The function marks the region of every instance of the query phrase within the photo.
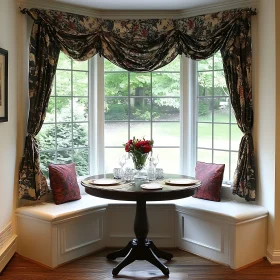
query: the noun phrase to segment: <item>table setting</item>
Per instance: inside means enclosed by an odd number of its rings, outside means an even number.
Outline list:
[[[159,161],[159,156],[152,152],[154,140],[137,139],[134,137],[124,144],[126,154],[120,156],[119,161],[120,167],[113,169],[113,173],[109,174],[103,174],[89,177],[81,182],[87,194],[103,198],[117,200],[136,201],[136,210],[134,224],[135,239],[131,240],[124,248],[106,255],[108,260],[113,260],[123,256],[123,260],[112,270],[112,275],[117,275],[123,268],[136,260],[147,260],[161,270],[164,275],[169,275],[169,270],[167,266],[161,262],[160,258],[167,260],[171,260],[173,255],[157,248],[151,240],[147,238],[149,230],[148,217],[146,207],[146,201],[159,201],[177,199],[192,196],[196,191],[201,183],[200,181],[188,176],[175,174],[165,174],[162,168],[157,168]],[[133,160],[134,168],[128,167],[124,168],[126,161],[130,158]]]

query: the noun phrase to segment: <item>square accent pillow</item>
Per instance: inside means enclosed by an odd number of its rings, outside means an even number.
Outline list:
[[[79,186],[77,181],[75,163],[69,164],[49,164],[49,170],[50,184],[52,191],[55,204],[61,204],[67,202],[81,199],[80,191]]]
[[[200,186],[194,196],[192,197],[208,200],[219,202],[221,199],[221,188],[222,184],[225,165],[223,164],[217,164],[201,162],[197,162],[196,168],[195,169],[196,175],[196,179],[200,180],[201,182],[201,188]]]

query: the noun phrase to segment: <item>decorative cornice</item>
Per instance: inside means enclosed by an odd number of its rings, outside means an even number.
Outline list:
[[[79,14],[92,17],[114,19],[133,19],[139,18],[143,19],[150,18],[179,18],[188,17],[210,13],[226,10],[238,8],[243,8],[247,7],[258,8],[259,0],[234,0],[230,2],[222,3],[214,5],[207,5],[199,8],[180,10],[124,10],[100,10],[89,8],[81,7],[74,5],[67,4],[50,1],[40,0],[17,0],[18,6],[21,8],[29,8],[52,9],[67,12]]]

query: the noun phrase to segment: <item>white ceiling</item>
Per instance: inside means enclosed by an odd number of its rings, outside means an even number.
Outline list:
[[[47,0],[51,2],[61,3],[75,5],[80,7],[84,7],[96,9],[107,10],[179,10],[199,8],[206,6],[222,4],[227,3],[231,3],[233,0]]]

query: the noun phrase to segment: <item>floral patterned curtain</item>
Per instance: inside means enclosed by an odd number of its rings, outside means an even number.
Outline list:
[[[239,99],[240,106],[233,106],[236,115],[241,116],[249,107],[252,114],[251,97],[251,82],[251,66],[250,62],[251,48],[250,25],[251,16],[256,13],[250,9],[238,9],[182,19],[117,20],[100,19],[52,10],[24,9],[22,13],[27,13],[35,22],[31,36],[31,41],[43,30],[48,37],[45,41],[53,57],[52,47],[55,53],[59,50],[76,60],[86,60],[97,54],[102,55],[116,65],[130,71],[153,71],[169,63],[179,54],[183,54],[194,59],[206,59],[221,49],[225,68],[230,67],[230,70],[225,69],[227,82],[232,100]],[[236,174],[243,174],[235,183],[234,191],[239,195],[244,197],[248,200],[254,200],[255,193],[247,190],[255,190],[253,156],[253,142],[247,139],[251,139],[250,128],[241,124],[242,117],[237,117],[239,126],[246,135],[241,142],[246,144],[240,146],[239,159]],[[35,179],[35,175],[40,173],[38,157],[33,157],[32,161],[24,160],[20,168],[21,194],[25,193],[28,188],[36,189],[36,193],[33,197],[30,191],[27,191],[33,199],[38,199],[40,186]],[[51,85],[50,81],[54,75],[57,58],[52,60],[52,73],[48,81],[30,95],[30,98],[43,99],[46,107],[48,99],[46,92],[50,92]],[[42,54],[35,47],[30,49],[30,58],[33,59]],[[37,83],[40,79],[40,73],[30,73],[30,82]],[[34,152],[36,145],[36,141],[32,146],[26,146],[24,157],[32,148]],[[31,135],[36,135],[40,129],[42,123],[38,124],[32,123],[39,129]],[[46,108],[36,108],[44,110],[40,114],[44,116]],[[243,151],[249,147],[250,153]],[[22,180],[23,176],[29,177],[24,181]],[[239,88],[240,82],[244,87]],[[37,24],[43,28],[36,28]],[[243,72],[245,67],[248,72]],[[243,159],[246,153],[247,159]],[[29,171],[23,173],[23,169]],[[246,47],[247,51],[242,50]],[[35,137],[31,138],[35,141]]]

